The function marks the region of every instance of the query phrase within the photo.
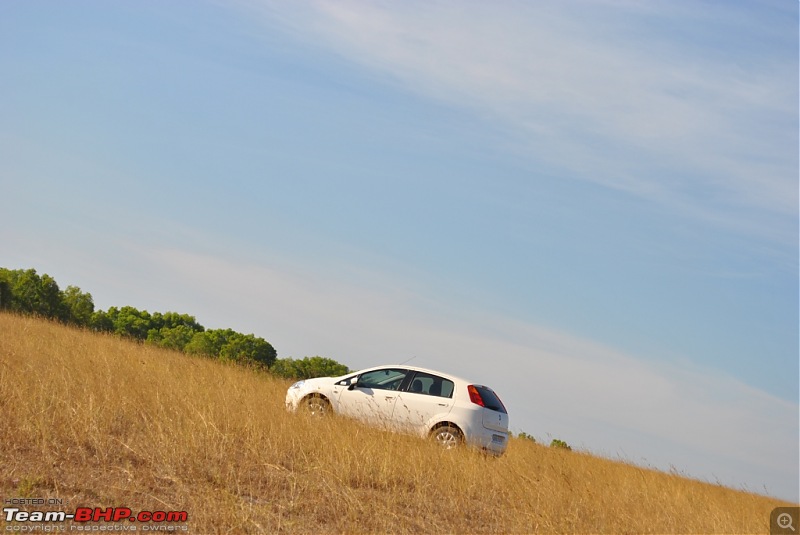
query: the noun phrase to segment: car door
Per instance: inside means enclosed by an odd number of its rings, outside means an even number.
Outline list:
[[[364,421],[371,424],[386,427],[392,427],[392,414],[399,390],[408,373],[409,370],[393,367],[368,371],[359,375],[355,382],[346,387],[342,387],[338,400],[339,413]]]
[[[400,392],[394,406],[393,419],[399,427],[421,434],[427,433],[433,422],[442,420],[452,409],[454,383],[450,380],[430,373],[417,371],[413,373],[413,377],[406,381],[402,392]]]
[[[335,383],[332,387],[330,401],[334,412],[337,413],[344,414],[345,412],[341,405],[341,394],[346,391],[347,391],[351,384],[353,384],[357,381],[358,375],[352,375]]]

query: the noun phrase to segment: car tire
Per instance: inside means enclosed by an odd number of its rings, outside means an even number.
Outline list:
[[[463,434],[457,427],[448,424],[437,427],[433,430],[430,435],[437,445],[447,450],[453,449],[459,447],[463,442]]]
[[[313,394],[306,397],[302,402],[302,407],[307,414],[314,417],[323,417],[327,415],[331,412],[330,404],[326,398],[317,394]]]

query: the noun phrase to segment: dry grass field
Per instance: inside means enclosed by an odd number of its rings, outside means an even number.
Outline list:
[[[69,502],[61,510],[79,507],[129,507],[135,510],[187,511],[189,532],[362,533],[767,533],[770,512],[780,501],[580,453],[544,447],[525,440],[513,440],[506,456],[495,460],[467,450],[442,451],[422,439],[377,431],[340,418],[321,420],[287,413],[282,406],[288,382],[254,371],[69,328],[36,319],[0,314],[0,497],[59,498]]]

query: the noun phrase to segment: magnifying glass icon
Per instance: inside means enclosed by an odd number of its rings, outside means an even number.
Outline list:
[[[789,513],[785,512],[777,516],[776,522],[778,526],[782,529],[791,529],[792,533],[796,531],[793,525],[793,521],[792,517]]]

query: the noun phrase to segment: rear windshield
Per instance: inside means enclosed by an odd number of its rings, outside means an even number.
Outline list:
[[[491,409],[506,414],[508,414],[502,402],[492,389],[488,388],[489,387],[474,385],[480,394],[486,408]]]

